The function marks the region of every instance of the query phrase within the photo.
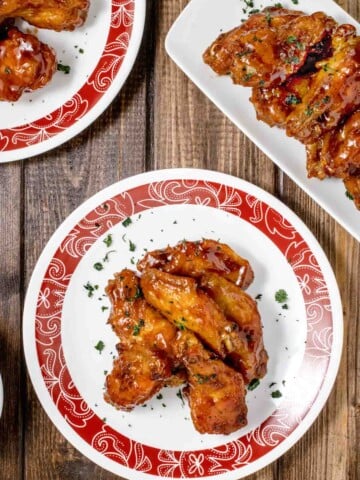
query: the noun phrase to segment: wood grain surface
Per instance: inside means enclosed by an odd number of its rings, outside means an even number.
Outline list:
[[[21,318],[25,292],[36,261],[52,233],[73,210],[91,195],[119,179],[152,169],[193,166],[221,171],[243,178],[276,195],[301,218],[317,238],[327,255],[336,275],[342,297],[344,314],[344,349],[339,373],[335,386],[325,407],[313,425],[297,444],[277,461],[248,478],[254,480],[360,480],[360,360],[359,295],[360,259],[359,244],[284,174],[228,120],[213,105],[172,62],[165,53],[164,40],[170,26],[186,5],[187,0],[148,0],[146,26],[140,52],[135,65],[123,89],[105,113],[84,132],[63,146],[40,156],[23,161],[0,165],[0,367],[5,389],[5,405],[0,424],[0,480],[7,480],[101,480],[119,478],[98,467],[73,448],[55,428],[40,405],[27,375],[22,349],[21,334]],[[360,21],[360,4],[358,0],[340,0],[339,4],[356,19]]]

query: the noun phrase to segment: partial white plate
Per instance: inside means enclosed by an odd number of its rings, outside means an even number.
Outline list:
[[[87,21],[82,27],[71,32],[54,32],[47,30],[36,30],[23,22],[22,31],[34,31],[41,41],[47,43],[56,50],[58,62],[70,66],[71,70],[68,76],[58,70],[50,83],[42,89],[29,93],[24,93],[20,100],[13,103],[1,102],[0,133],[0,162],[23,159],[43,153],[69,140],[91,124],[108,106],[122,87],[131,70],[136,58],[142,37],[144,26],[146,0],[93,0],[91,5]]]
[[[327,179],[322,181],[307,178],[306,167],[306,156],[304,146],[294,139],[287,137],[285,133],[279,129],[270,127],[256,119],[255,111],[249,100],[251,89],[233,84],[230,78],[217,76],[202,60],[202,55],[205,50],[217,37],[222,31],[226,31],[240,24],[242,18],[247,18],[242,9],[246,6],[244,0],[192,0],[187,6],[170,30],[166,39],[166,49],[169,55],[199,88],[260,148],[288,175],[360,242],[360,213],[346,196],[343,181],[336,179]],[[320,0],[313,2],[306,0],[299,0],[296,5],[291,0],[281,2],[284,7],[301,10],[309,13],[321,10],[332,16],[340,23],[350,23],[358,27],[358,23],[336,4],[331,0]],[[269,0],[254,0],[254,7],[261,8],[277,2]]]
[[[286,206],[264,191],[240,179],[215,172],[193,169],[172,169],[146,173],[119,182],[92,197],[67,218],[50,240],[37,263],[29,285],[24,309],[23,336],[26,361],[33,385],[44,408],[55,425],[74,446],[102,467],[129,479],[212,478],[236,480],[263,467],[280,456],[300,438],[318,415],[328,396],[336,376],[342,347],[342,309],[336,282],[330,266],[318,243],[304,225]],[[264,325],[264,342],[270,357],[267,374],[258,388],[247,395],[249,411],[247,427],[229,436],[198,434],[193,427],[187,403],[181,401],[178,388],[162,390],[162,398],[157,397],[128,413],[117,411],[103,400],[104,375],[111,369],[117,340],[107,322],[109,303],[103,292],[108,279],[125,267],[135,269],[136,261],[148,250],[174,244],[183,239],[196,240],[203,237],[218,239],[229,244],[240,254],[249,259],[255,272],[255,280],[248,291],[255,297],[261,294],[258,303]],[[286,289],[289,298],[286,310],[273,297],[278,289]],[[122,222],[130,216],[133,222],[125,227]],[[273,399],[271,392],[281,391],[281,397]],[[96,348],[100,340],[105,345],[101,352]],[[99,262],[105,267],[100,271],[93,267]],[[89,296],[89,285],[93,287],[93,294]]]

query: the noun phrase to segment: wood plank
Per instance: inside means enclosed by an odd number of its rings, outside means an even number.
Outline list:
[[[0,238],[1,273],[0,278],[0,372],[2,376],[4,387],[4,407],[2,416],[0,420],[0,433],[5,432],[7,434],[0,434],[0,465],[1,477],[5,480],[13,480],[21,477],[23,461],[22,452],[22,432],[23,420],[21,394],[24,390],[23,385],[24,372],[21,363],[22,358],[21,325],[22,282],[21,273],[22,256],[21,251],[21,244],[22,232],[21,227],[22,179],[22,165],[19,161],[11,164],[1,165],[0,178]]]

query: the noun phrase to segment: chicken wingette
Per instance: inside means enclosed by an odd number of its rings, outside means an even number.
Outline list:
[[[204,240],[194,242],[184,240],[175,246],[149,252],[136,264],[140,272],[148,268],[156,268],[164,271],[170,273],[198,278],[208,272],[217,272],[236,284],[245,289],[250,285],[254,277],[253,271],[248,261],[239,255],[231,248],[227,245],[211,239],[202,239]]]
[[[181,372],[172,351],[174,341],[177,334],[177,329],[149,305],[143,297],[139,283],[139,279],[133,271],[126,269],[114,275],[114,279],[109,281],[106,288],[106,292],[111,301],[112,307],[109,319],[109,323],[119,338],[119,343],[117,347],[119,357],[115,360],[113,369],[106,379],[106,390],[105,397],[106,401],[121,409],[130,410],[137,405],[143,403],[157,392],[168,382],[174,382],[174,372]],[[178,373],[179,384],[183,381],[184,377]]]

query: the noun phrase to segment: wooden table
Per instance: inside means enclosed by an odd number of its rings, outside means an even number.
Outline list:
[[[213,106],[169,59],[164,51],[164,38],[170,26],[186,4],[187,0],[148,0],[147,23],[141,50],[135,66],[125,86],[112,104],[94,124],[79,136],[53,151],[28,160],[0,165],[0,370],[3,376],[5,391],[5,407],[0,423],[0,478],[4,480],[28,479],[37,480],[112,479],[116,477],[98,467],[75,450],[55,428],[40,405],[27,375],[23,356],[21,338],[22,309],[27,285],[37,259],[52,233],[65,218],[88,197],[116,180],[144,171],[169,167],[198,167],[218,170],[246,179],[280,198],[304,221],[317,238],[330,260],[340,287],[344,307],[344,351],[336,384],[325,407],[312,427],[295,446],[276,462],[249,478],[261,480],[355,480],[360,478],[360,363],[359,295],[360,259],[359,244],[287,177]],[[352,0],[339,0],[340,4],[356,19],[360,21],[360,2]]]

